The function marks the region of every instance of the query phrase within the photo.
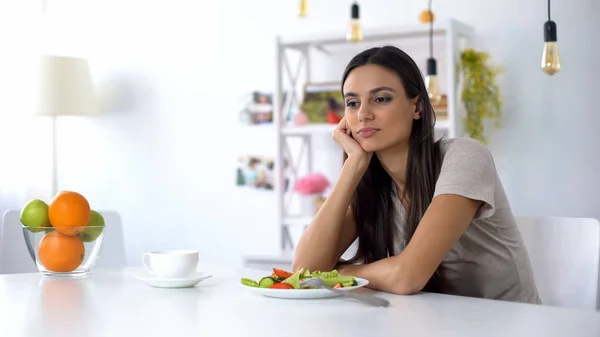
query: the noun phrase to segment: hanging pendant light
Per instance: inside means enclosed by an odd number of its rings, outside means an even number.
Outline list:
[[[548,0],[548,21],[545,22],[544,27],[544,46],[542,56],[541,65],[542,71],[546,74],[551,76],[555,74],[560,71],[561,67],[561,63],[558,49],[557,38],[557,27],[555,22],[551,20],[551,6],[550,0]]]
[[[433,55],[433,18],[429,23],[429,57],[427,60],[426,69],[425,84],[431,103],[438,103],[441,99],[441,95],[438,77],[437,76],[437,62]],[[431,9],[432,5],[432,0],[429,0],[428,8],[428,12],[432,13]]]
[[[303,18],[307,16],[308,14],[308,0],[300,0],[299,11],[299,17]]]
[[[351,12],[350,29],[347,35],[347,40],[353,43],[358,43],[363,40],[363,36],[362,29],[360,23],[360,9],[358,3],[354,2],[351,7]]]
[[[435,58],[431,57],[427,59],[425,82],[426,87],[431,103],[438,103],[441,99],[441,95],[438,77],[437,76],[437,63]]]
[[[425,23],[429,23],[435,20],[435,16],[434,13],[429,10],[423,10],[420,14],[418,18],[419,22],[425,24]]]

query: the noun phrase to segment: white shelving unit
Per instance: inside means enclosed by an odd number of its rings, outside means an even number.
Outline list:
[[[345,38],[345,31],[326,32],[311,36],[279,37],[277,41],[277,73],[274,97],[274,117],[276,150],[275,159],[275,191],[277,198],[277,218],[281,232],[280,252],[279,256],[247,257],[247,261],[256,263],[262,259],[266,263],[275,259],[281,263],[290,262],[293,254],[293,241],[290,236],[290,229],[299,226],[304,229],[313,220],[311,215],[293,215],[288,213],[290,196],[294,193],[292,187],[298,176],[298,168],[305,163],[308,172],[313,172],[314,166],[310,155],[314,138],[331,135],[336,125],[330,124],[311,124],[303,126],[293,126],[288,120],[289,110],[298,111],[302,96],[300,88],[307,82],[311,82],[313,77],[311,71],[312,61],[311,56],[315,53],[331,54],[331,50],[349,45]],[[435,22],[433,30],[434,39],[443,39],[444,48],[442,61],[438,57],[438,64],[444,62],[448,71],[444,74],[448,108],[448,118],[443,120],[437,119],[436,130],[443,133],[450,138],[463,134],[461,108],[457,101],[457,81],[455,69],[460,56],[460,50],[470,44],[476,34],[473,28],[454,19],[443,22]],[[422,39],[423,51],[428,49],[429,25],[425,24],[363,29],[364,45],[375,43],[385,44],[408,39]],[[299,155],[293,154],[288,143],[289,139],[298,139],[300,143]],[[299,55],[295,74],[287,51],[294,51]],[[306,162],[297,161],[297,157],[306,156]],[[289,90],[284,85],[285,76],[289,82]],[[287,190],[285,186],[285,178],[289,179]],[[303,74],[305,82],[299,83]],[[279,261],[284,257],[286,261]]]

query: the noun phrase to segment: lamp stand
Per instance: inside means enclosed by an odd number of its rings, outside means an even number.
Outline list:
[[[50,196],[50,201],[57,194],[58,182],[58,155],[57,132],[57,116],[51,116],[51,129],[52,135],[51,133],[52,151],[52,174]]]

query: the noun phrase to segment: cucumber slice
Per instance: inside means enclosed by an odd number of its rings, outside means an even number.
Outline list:
[[[273,278],[269,277],[264,277],[259,281],[258,286],[258,287],[263,288],[270,288],[274,283],[275,285],[275,281]]]
[[[326,285],[333,287],[334,286],[338,283],[344,284],[345,283],[354,282],[355,278],[352,276],[339,276],[335,277],[329,278],[324,278],[323,281],[324,281]]]

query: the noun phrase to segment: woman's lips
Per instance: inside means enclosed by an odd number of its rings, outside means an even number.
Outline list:
[[[371,137],[377,133],[380,129],[367,127],[369,128],[363,128],[359,129],[357,133],[362,137],[367,138]]]

